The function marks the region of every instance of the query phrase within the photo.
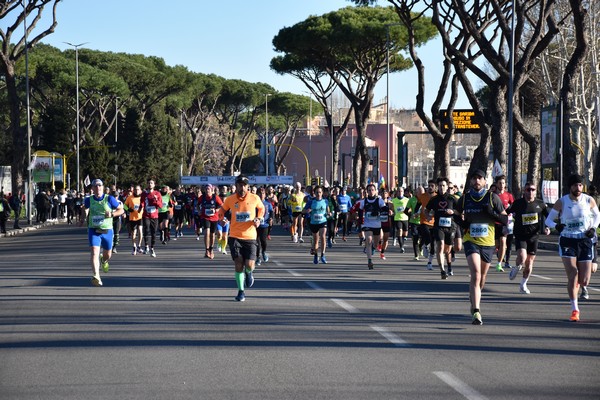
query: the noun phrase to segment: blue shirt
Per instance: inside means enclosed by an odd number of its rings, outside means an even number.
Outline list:
[[[263,218],[263,222],[259,225],[260,228],[264,228],[268,227],[274,211],[271,202],[266,199],[262,201],[265,207],[265,213]]]
[[[352,207],[352,204],[350,196],[346,195],[339,195],[338,194],[337,199],[340,214],[341,213],[345,213],[349,212]]]

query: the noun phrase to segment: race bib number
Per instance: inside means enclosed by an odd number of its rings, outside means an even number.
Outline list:
[[[316,213],[318,214],[314,214],[314,221],[318,223],[326,221],[325,214],[321,213]]]
[[[236,222],[246,222],[250,221],[250,213],[248,212],[237,212],[235,215],[236,218]]]
[[[483,238],[488,236],[489,232],[489,225],[487,224],[471,224],[469,230],[470,236],[473,238]]]
[[[582,218],[577,218],[575,219],[567,220],[565,225],[568,230],[575,231],[583,231],[585,226],[585,220]]]
[[[104,221],[105,217],[101,215],[95,215],[97,216],[92,216],[92,224],[94,227],[98,227],[101,226]]]
[[[380,221],[384,222],[388,221],[388,217],[390,216],[386,213],[380,213],[379,218]]]
[[[154,206],[147,206],[146,208],[146,212],[150,213],[154,213],[156,211],[156,207]]]
[[[215,215],[215,209],[209,208],[211,209],[205,209],[205,216],[206,216],[210,217]]]
[[[396,212],[398,213],[402,213],[405,209],[406,208],[402,206],[398,206],[397,208],[396,206]]]
[[[371,212],[366,212],[365,215],[365,219],[369,220],[374,221],[379,219],[379,215],[374,216]]]
[[[442,227],[447,228],[451,227],[452,223],[452,219],[449,217],[440,217],[439,220],[439,226]]]
[[[174,206],[174,209],[177,210],[181,210],[182,208],[182,206],[178,204]]]
[[[133,208],[135,212],[139,211],[140,207],[140,206],[139,204],[135,204]]]
[[[340,206],[340,212],[342,213],[346,213],[348,211],[347,204],[343,204],[341,205]]]
[[[295,206],[294,209],[295,212],[300,212],[302,211],[302,207],[300,206]]]
[[[537,224],[538,222],[538,214],[536,213],[531,213],[529,214],[523,214],[522,217],[522,225],[530,225]]]
[[[166,208],[168,204],[167,202],[163,202],[162,204],[162,208]]]

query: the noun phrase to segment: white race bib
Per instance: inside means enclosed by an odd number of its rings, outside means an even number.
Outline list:
[[[146,208],[146,212],[150,213],[154,213],[156,211],[156,207],[154,206],[147,206]]]
[[[236,222],[246,222],[250,221],[250,213],[248,212],[238,212],[235,214]]]
[[[178,204],[174,206],[174,209],[177,210],[181,210],[182,208],[182,206]]]
[[[101,215],[94,215],[96,216],[92,216],[92,223],[93,227],[100,227],[104,221],[105,217]]]
[[[300,212],[302,211],[302,207],[300,206],[295,206],[294,209],[295,212]]]
[[[440,227],[444,227],[446,228],[451,227],[452,223],[452,218],[450,217],[440,217],[439,220],[439,225]]]
[[[207,209],[205,209],[205,216],[206,216],[210,217],[215,215],[215,209],[211,208]]]
[[[583,218],[576,218],[568,220],[567,220],[565,225],[566,225],[567,230],[574,231],[579,231],[583,232],[584,231],[585,223],[585,219]]]
[[[347,204],[341,204],[340,207],[340,212],[343,213],[347,212]]]
[[[523,214],[522,217],[522,225],[532,225],[538,223],[538,214],[536,213],[532,213],[528,214]]]
[[[489,225],[487,224],[471,224],[469,229],[470,235],[473,238],[483,238],[488,236],[489,230]]]

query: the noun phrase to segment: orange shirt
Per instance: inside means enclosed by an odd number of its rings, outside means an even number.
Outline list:
[[[136,221],[142,218],[143,209],[140,205],[141,197],[136,197],[131,195],[126,198],[125,204],[130,213],[129,218],[130,221]]]
[[[236,192],[226,198],[219,210],[219,220],[223,219],[225,212],[231,211],[231,219],[229,236],[235,238],[245,240],[256,240],[257,236],[257,232],[254,223],[254,218],[263,218],[265,211],[265,207],[259,196],[248,192],[244,198],[240,198]]]
[[[434,216],[429,216],[426,207],[430,200],[433,196],[426,191],[425,193],[416,196],[421,205],[420,210],[420,223],[426,225],[433,227],[435,220]]]

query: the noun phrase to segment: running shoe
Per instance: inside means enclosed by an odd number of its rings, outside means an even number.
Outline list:
[[[510,280],[514,280],[518,274],[521,269],[522,269],[522,265],[518,265],[511,268],[509,274],[509,278]]]
[[[197,241],[200,241],[200,237],[199,234],[196,238]]]
[[[451,257],[451,262],[455,262],[456,258],[454,252],[452,252]]]
[[[156,258],[156,254],[154,249],[152,248],[150,251],[151,257]]]
[[[245,285],[247,288],[251,288],[252,287],[254,283],[254,279],[252,271],[245,271]]]
[[[569,319],[570,321],[575,322],[579,321],[580,319],[580,312],[577,310],[573,310]]]
[[[382,260],[386,260],[385,254],[384,253],[380,253],[380,259]]]
[[[310,252],[311,255],[315,255],[316,253],[315,249],[311,247]]]
[[[589,298],[589,293],[587,287],[583,286],[582,287],[582,291],[580,297],[580,298],[584,300],[588,300]]]
[[[449,265],[448,270],[448,274],[449,276],[453,276],[453,271],[451,267]]]
[[[298,240],[299,243],[304,243],[304,240],[301,236]]]
[[[441,273],[441,279],[443,280],[447,279],[448,275],[445,270],[442,270]]]
[[[150,251],[149,246],[146,246],[144,251],[143,254],[150,254]]]
[[[433,267],[431,262],[428,262],[427,265],[427,270],[433,270]]]
[[[261,265],[261,260],[259,256],[256,260],[256,265]]]
[[[530,290],[528,288],[526,284],[521,284],[520,287],[520,292],[524,294],[530,294]]]
[[[400,249],[400,253],[405,253],[405,249],[403,245]]]
[[[359,238],[359,246],[362,246],[364,242],[365,239],[363,238]]]
[[[133,246],[132,253],[133,256],[134,254],[134,257],[137,253],[137,247],[135,246]]]
[[[415,262],[416,261],[419,261],[420,259],[418,255],[414,257]]]
[[[104,273],[108,273],[109,271],[109,264],[108,260],[104,261],[101,257],[101,266],[102,270]]]
[[[263,260],[264,262],[268,262],[269,260],[269,255],[267,253],[263,252],[263,256],[262,254]]]
[[[513,268],[508,262],[505,262],[504,267],[504,269],[508,269],[509,270]]]
[[[323,264],[327,264],[327,261],[324,255],[323,254],[320,258],[321,263]]]
[[[504,272],[504,268],[503,268],[501,263],[499,263],[501,262],[497,263],[496,267],[496,271],[499,272]]]
[[[472,315],[472,324],[475,325],[481,325],[483,324],[482,317],[480,312],[474,312]]]
[[[314,264],[318,264],[318,255],[315,253],[313,257],[313,262]]]
[[[245,301],[245,295],[243,290],[239,290],[238,293],[239,294],[235,297],[235,301],[241,302]]]
[[[93,286],[100,287],[103,285],[101,280],[100,277],[93,276],[91,280],[91,283]]]
[[[396,247],[398,246],[398,242],[396,238],[395,238],[393,242],[393,246]]]
[[[332,240],[330,239],[328,239],[327,244],[328,248],[332,248],[333,246]]]
[[[297,234],[294,234],[292,238],[292,240],[294,243],[298,243],[298,238]]]
[[[372,261],[369,260],[368,263],[368,268],[369,270],[373,270],[374,269],[374,265]]]
[[[115,246],[112,250],[113,253],[115,254],[119,253],[117,251],[117,249]]]

